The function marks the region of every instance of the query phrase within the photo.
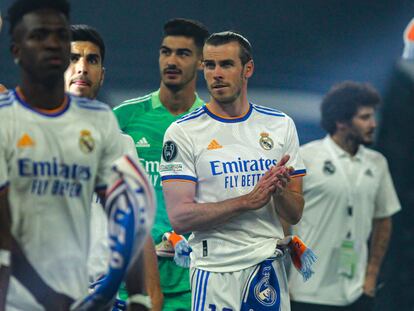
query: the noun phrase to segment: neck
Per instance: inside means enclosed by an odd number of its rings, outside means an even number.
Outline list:
[[[352,156],[353,156],[357,153],[359,146],[359,145],[355,140],[348,136],[343,134],[337,133],[334,134],[330,136],[336,144],[342,149],[348,153]]]
[[[195,92],[195,79],[187,84],[184,88],[177,90],[172,89],[167,87],[163,82],[161,82],[159,95],[161,103],[163,104],[170,113],[174,115],[178,115],[187,112],[192,106],[194,102],[196,97]]]
[[[210,98],[209,109],[216,114],[228,117],[238,117],[244,115],[249,109],[249,102],[247,96],[247,91],[245,88],[238,97],[238,98],[231,102],[219,102],[212,97]]]
[[[34,108],[38,108],[42,109],[51,110],[58,108],[62,103],[65,97],[64,84],[63,75],[61,79],[45,81],[33,81],[28,78],[23,77],[22,82],[20,88],[25,98],[25,102]]]

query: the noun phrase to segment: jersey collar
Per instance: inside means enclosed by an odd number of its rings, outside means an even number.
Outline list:
[[[251,103],[249,103],[249,107],[248,111],[243,114],[243,115],[235,117],[227,117],[216,114],[215,114],[208,108],[208,104],[204,105],[203,108],[210,117],[218,121],[225,123],[235,123],[242,122],[248,119],[251,114],[253,109],[252,110],[253,107]]]
[[[155,109],[159,107],[164,107],[164,109],[166,109],[164,105],[161,102],[159,96],[160,89],[158,89],[158,90],[152,93],[152,108]],[[193,104],[188,111],[181,114],[179,115],[183,115],[193,111],[198,108],[202,106],[203,106],[204,102],[202,99],[200,99],[197,93],[195,93],[196,97],[194,102]]]
[[[327,135],[324,140],[329,145],[331,149],[334,153],[337,158],[344,158],[346,157],[351,158],[351,155],[344,150],[339,146],[337,145],[330,135]],[[357,160],[362,161],[364,150],[365,147],[363,145],[359,145],[357,152],[352,158],[356,159]]]
[[[21,91],[19,87],[16,87],[13,91],[15,97],[20,104],[24,107],[38,114],[48,117],[57,117],[65,113],[68,109],[70,105],[70,98],[71,97],[66,94],[65,93],[64,99],[61,105],[57,108],[50,110],[37,108],[33,107],[27,103],[24,96]]]

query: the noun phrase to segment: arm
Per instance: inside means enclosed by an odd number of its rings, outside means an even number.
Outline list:
[[[293,225],[299,222],[302,216],[304,205],[304,199],[302,193],[302,177],[298,177],[294,178],[288,178],[290,179],[286,187],[281,190],[280,192],[276,192],[273,196],[274,201],[276,210],[283,221],[284,225],[284,230],[288,230],[286,225]]]
[[[304,205],[304,201],[302,193],[302,177],[291,177],[291,175],[294,171],[294,167],[286,167],[285,164],[290,160],[290,156],[285,154],[276,166],[270,169],[275,172],[277,178],[276,187],[273,197],[275,208],[280,217],[285,234],[289,229],[289,225],[298,223],[302,216]]]
[[[364,293],[369,296],[375,296],[375,291],[376,287],[377,279],[382,262],[387,250],[391,234],[392,228],[392,221],[390,217],[386,217],[384,218],[378,218],[373,220],[373,229],[371,237],[371,242],[370,251],[366,273],[364,287]]]
[[[251,192],[242,196],[215,203],[194,203],[196,188],[196,184],[192,182],[169,181],[163,183],[163,191],[170,221],[173,228],[179,234],[183,234],[188,232],[209,229],[223,223],[247,210],[252,210],[261,208],[269,202],[272,194],[275,190],[275,186],[277,179],[275,171],[269,170],[259,181]]]
[[[160,277],[158,267],[158,263],[153,240],[150,235],[144,247],[144,257],[145,279],[146,289],[151,299],[152,305],[152,311],[161,311],[163,304],[163,296],[160,283]]]
[[[144,255],[142,251],[131,265],[127,273],[125,282],[126,284],[126,288],[128,292],[128,296],[130,297],[134,295],[145,295],[146,293],[145,289],[144,264]],[[143,305],[136,303],[128,303],[128,311],[145,311],[149,309]]]
[[[0,310],[5,310],[5,305],[10,276],[11,274],[11,265],[12,263],[10,259],[11,255],[11,243],[12,243],[10,227],[11,221],[9,206],[7,196],[8,191],[7,188],[0,191],[0,252],[3,252],[0,255],[0,273]],[[9,261],[9,264],[6,262]]]

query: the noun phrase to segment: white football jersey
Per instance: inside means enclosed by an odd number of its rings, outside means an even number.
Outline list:
[[[81,297],[87,293],[88,283],[87,261],[90,238],[90,220],[92,195],[95,190],[104,189],[112,164],[122,153],[122,145],[117,122],[109,106],[102,103],[70,95],[66,95],[66,104],[58,111],[45,112],[31,108],[15,90],[0,95],[0,189],[9,186],[8,198],[12,219],[12,232],[31,264],[45,282],[56,291],[76,299]],[[12,277],[9,289],[7,305],[9,309],[29,310],[42,310],[18,282]]]
[[[197,183],[195,202],[200,203],[218,202],[250,193],[263,174],[286,154],[291,155],[287,165],[295,167],[293,175],[300,176],[307,173],[298,152],[299,145],[296,129],[293,120],[282,112],[266,107],[250,104],[248,112],[244,116],[229,119],[213,114],[206,105],[174,122],[166,131],[160,172],[163,182],[179,180]],[[193,267],[216,272],[228,272],[240,270],[256,264],[273,255],[277,240],[285,236],[272,200],[265,206],[257,210],[249,211],[231,219],[225,223],[205,231],[194,231],[190,237],[189,242],[193,250],[191,257]]]

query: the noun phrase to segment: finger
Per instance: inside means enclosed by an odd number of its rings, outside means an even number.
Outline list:
[[[278,167],[284,166],[289,160],[290,159],[290,155],[284,155],[276,165]]]

